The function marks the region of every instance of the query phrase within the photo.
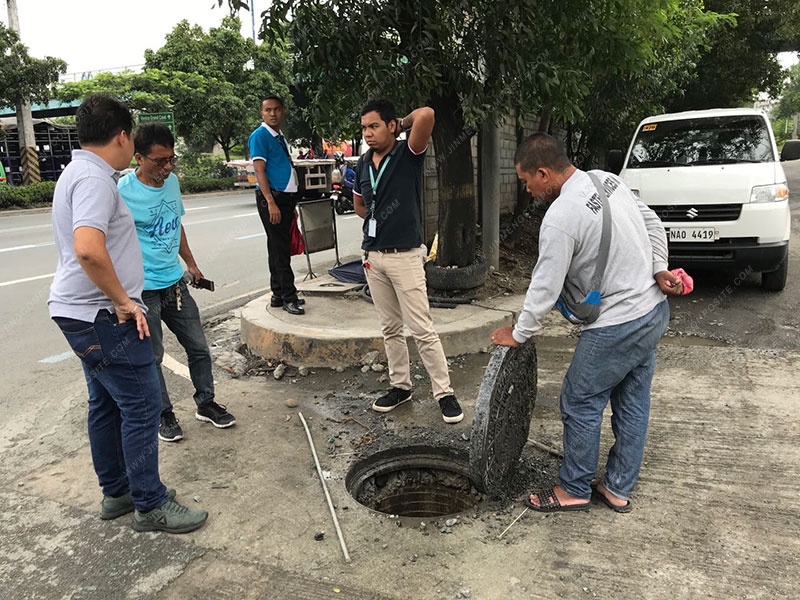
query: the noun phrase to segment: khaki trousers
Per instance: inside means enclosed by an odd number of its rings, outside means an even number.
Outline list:
[[[410,390],[412,386],[409,357],[404,331],[405,324],[415,341],[420,355],[431,380],[433,394],[436,401],[444,396],[453,394],[446,359],[440,339],[434,328],[428,301],[423,263],[424,257],[423,248],[400,253],[371,251],[366,261],[370,266],[365,271],[374,304],[379,317],[389,368],[390,383],[394,387]]]

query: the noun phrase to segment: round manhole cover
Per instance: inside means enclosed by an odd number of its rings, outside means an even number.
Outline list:
[[[505,489],[527,441],[537,390],[537,364],[535,343],[531,340],[518,347],[497,346],[486,368],[475,407],[475,416],[472,429],[470,453],[470,469],[473,482],[478,489],[491,495],[501,495]]]

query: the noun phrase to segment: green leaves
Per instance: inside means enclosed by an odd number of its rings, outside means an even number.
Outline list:
[[[16,32],[0,23],[0,106],[12,106],[22,99],[27,99],[33,101],[46,101],[49,97],[49,86],[58,80],[58,76],[66,71],[66,64],[63,60],[51,57],[40,59],[30,57],[26,46],[21,43]]]
[[[237,17],[225,16],[220,25],[206,33],[198,26],[182,21],[167,35],[165,45],[158,49],[145,51],[145,70],[141,73],[101,74],[93,79],[60,85],[56,93],[59,98],[73,100],[98,91],[109,91],[136,110],[153,111],[174,110],[177,132],[193,150],[208,151],[214,143],[219,143],[228,158],[233,145],[246,142],[247,137],[260,121],[259,112],[260,98],[268,92],[288,96],[288,56],[284,48],[265,43],[259,46],[240,35],[240,22]]]

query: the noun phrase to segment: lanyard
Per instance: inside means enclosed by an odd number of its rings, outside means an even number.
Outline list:
[[[383,174],[391,159],[391,154],[386,159],[383,165],[379,171],[376,180],[374,173],[374,165],[370,163],[370,176],[372,189],[374,198],[376,193],[378,185]]]

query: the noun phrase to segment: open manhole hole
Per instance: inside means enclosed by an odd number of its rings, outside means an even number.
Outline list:
[[[379,452],[353,465],[345,478],[345,484],[350,494],[361,504],[373,510],[386,514],[410,517],[438,517],[452,515],[473,509],[482,501],[482,496],[473,485],[469,473],[469,459],[467,453],[450,448],[438,448],[427,446],[407,446]]]

